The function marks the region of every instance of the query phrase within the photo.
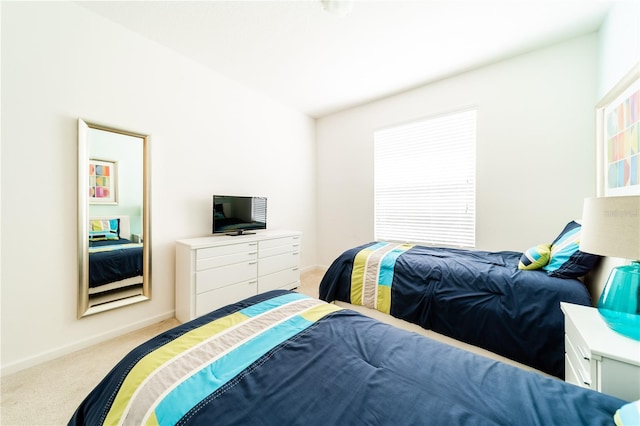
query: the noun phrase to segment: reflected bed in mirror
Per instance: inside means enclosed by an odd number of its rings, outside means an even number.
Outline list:
[[[95,306],[112,301],[112,298],[120,299],[143,294],[143,245],[137,235],[131,233],[129,216],[89,216],[89,276],[88,280],[89,306]]]
[[[150,228],[149,189],[149,136],[144,134],[89,122],[79,119],[78,149],[79,169],[78,238],[79,257],[78,318],[89,315],[147,300],[151,297],[149,232]]]

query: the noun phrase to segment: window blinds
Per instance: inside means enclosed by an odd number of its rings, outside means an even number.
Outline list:
[[[251,213],[252,217],[251,216],[251,221],[266,222],[266,208],[267,210],[266,202],[266,198],[262,197],[252,197]]]
[[[476,133],[476,108],[428,118],[380,130],[374,132],[374,172],[375,240],[406,241],[438,245],[475,247],[475,155]]]

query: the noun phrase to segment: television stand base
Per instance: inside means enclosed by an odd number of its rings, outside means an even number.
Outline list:
[[[231,233],[226,233],[226,235],[231,236],[252,235],[257,234],[254,232],[249,232],[241,230],[238,230],[238,231]]]

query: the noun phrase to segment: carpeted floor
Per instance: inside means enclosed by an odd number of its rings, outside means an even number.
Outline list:
[[[5,426],[26,425],[30,426],[51,425],[66,425],[78,405],[122,357],[133,348],[154,336],[179,324],[176,319],[170,319],[94,346],[16,373],[2,378],[0,393],[0,425]],[[305,273],[301,278],[301,286],[296,290],[314,297],[318,297],[318,285],[323,273],[314,271]]]

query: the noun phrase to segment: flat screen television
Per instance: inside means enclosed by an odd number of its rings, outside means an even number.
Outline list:
[[[224,233],[230,235],[254,234],[248,231],[266,229],[267,223],[266,224],[267,201],[266,197],[213,195],[212,230],[213,234]]]

